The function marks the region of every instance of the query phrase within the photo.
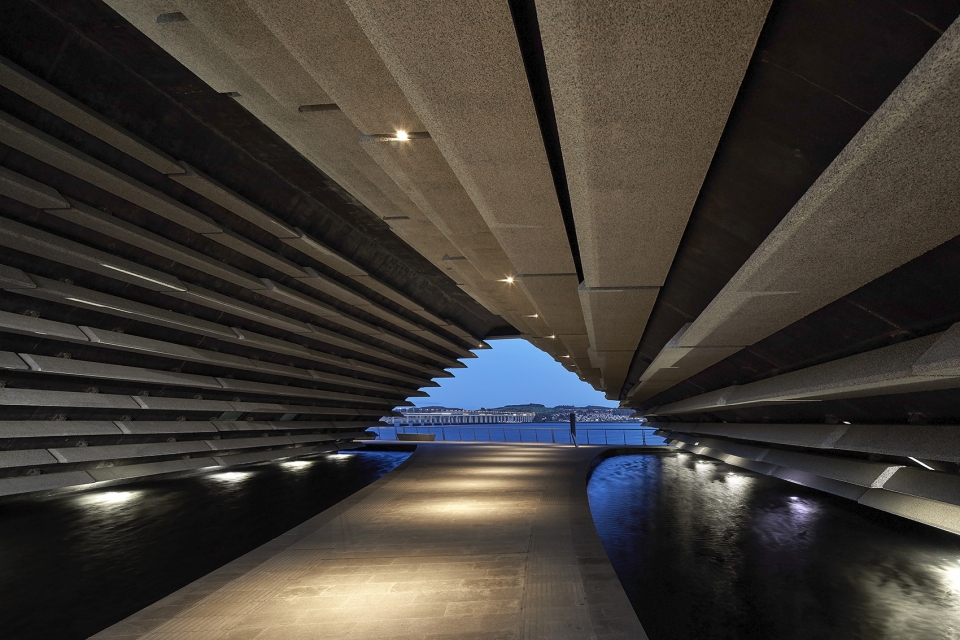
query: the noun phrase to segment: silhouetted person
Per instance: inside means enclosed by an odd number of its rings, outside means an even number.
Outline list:
[[[570,427],[570,431],[571,439],[576,448],[578,446],[576,434],[576,417],[574,412],[569,413]]]

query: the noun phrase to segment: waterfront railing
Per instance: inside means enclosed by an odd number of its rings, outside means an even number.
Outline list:
[[[371,427],[366,430],[375,432],[379,440],[398,440],[398,435],[409,434],[434,434],[437,441],[486,442],[514,442],[572,444],[569,427],[527,427],[503,425],[504,426],[445,425],[443,426],[391,426]],[[615,429],[581,427],[576,431],[579,444],[605,445],[660,446],[667,444],[663,437],[655,435],[656,428],[635,428]]]

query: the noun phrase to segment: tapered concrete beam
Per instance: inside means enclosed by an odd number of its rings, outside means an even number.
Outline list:
[[[689,372],[702,370],[739,351],[741,347],[679,347],[680,340],[692,323],[686,323],[664,347],[654,360],[648,366],[638,381],[628,392],[625,404],[642,402],[671,387],[691,376]]]
[[[552,275],[519,275],[513,283],[504,283],[505,286],[520,287],[534,305],[537,313],[557,335],[586,335],[587,331],[581,310],[577,291],[578,283],[576,275],[571,273]]]
[[[247,0],[250,7],[304,69],[364,134],[389,133],[397,130],[423,131],[424,127],[343,0]]]
[[[362,28],[412,106],[519,273],[573,273],[573,262],[508,5],[490,0],[467,3],[453,3],[434,0],[398,4],[387,0],[346,0]]]
[[[177,174],[183,171],[172,158],[147,143],[124,131],[97,113],[73,99],[61,91],[8,60],[0,58],[0,84],[8,89],[77,127],[107,143],[139,161],[164,174]]]
[[[400,186],[423,213],[486,279],[495,280],[505,278],[515,273],[515,268],[502,249],[461,184],[432,140],[422,139],[402,143],[364,142],[360,144],[396,183]]]
[[[954,115],[960,107],[960,23],[953,24],[709,305],[680,338],[677,347],[712,347],[737,348],[751,345],[960,234],[960,219],[953,212],[960,195],[960,121]],[[682,379],[689,378],[713,363],[684,365]]]
[[[0,166],[0,194],[39,209],[54,209],[69,208],[69,203],[56,190],[26,177],[4,168]],[[2,68],[2,62],[0,62],[0,68]]]
[[[659,291],[658,287],[632,288],[590,288],[580,284],[578,291],[591,346],[598,351],[636,350]]]
[[[598,3],[585,0],[539,0],[537,11],[586,282],[589,287],[662,286],[749,62],[771,1],[767,0],[725,3],[702,0],[688,0],[667,10],[655,3]]]
[[[649,415],[665,415],[727,409],[739,406],[762,406],[783,402],[817,401],[853,397],[862,397],[960,387],[960,374],[952,365],[960,359],[960,345],[956,326],[947,332],[931,335],[743,385],[717,390],[651,409]]]

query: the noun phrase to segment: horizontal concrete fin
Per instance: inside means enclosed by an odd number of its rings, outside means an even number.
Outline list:
[[[140,407],[130,396],[90,393],[38,390],[13,388],[0,388],[0,406],[67,407],[86,408],[123,409],[139,409]]]
[[[256,278],[219,260],[215,260],[205,255],[115,217],[78,202],[70,200],[70,208],[54,210],[50,212],[64,219],[157,255],[182,264],[248,289],[255,290],[263,289],[264,285]]]
[[[170,177],[175,181],[200,194],[230,211],[240,217],[278,238],[295,238],[299,236],[293,229],[258,206],[207,176],[184,162],[179,163],[182,173]]]
[[[205,234],[206,237],[246,257],[257,261],[288,276],[295,278],[304,277],[304,271],[300,266],[246,238],[225,229],[218,232]]]
[[[195,304],[226,313],[295,333],[309,333],[310,330],[306,323],[287,317],[275,312],[265,309],[192,285],[186,285],[187,291],[171,292],[167,294]]]
[[[0,369],[9,370],[27,370],[31,368],[15,353],[6,352],[0,352]]]
[[[52,166],[161,216],[175,223],[198,233],[216,233],[221,230],[212,220],[158,191],[139,182],[6,114],[0,114],[0,141],[18,150]]]
[[[0,84],[30,101],[143,163],[164,174],[175,174],[183,171],[172,158],[120,128],[84,105],[79,103],[58,89],[7,60],[0,60]]]
[[[169,385],[217,389],[221,388],[219,382],[212,377],[105,363],[27,354],[19,354],[33,371],[39,372],[80,377],[151,383],[161,385]]]
[[[853,460],[777,450],[771,450],[762,460],[769,463],[864,487],[869,487],[881,477],[892,465],[882,463],[864,462]]]
[[[893,492],[882,489],[870,489],[858,500],[861,504],[916,521],[956,534],[960,534],[960,507],[942,502]]]
[[[44,449],[27,449],[25,450],[0,451],[0,468],[30,467],[43,465],[56,464],[58,461],[51,453]]]
[[[885,490],[952,504],[960,508],[960,476],[914,468],[902,468],[881,487]]]
[[[233,404],[227,401],[187,398],[140,396],[134,396],[139,408],[150,410],[189,411],[199,411],[220,412],[235,411]]]
[[[87,246],[15,221],[0,217],[0,245],[26,253],[41,257],[117,280],[159,292],[183,291],[185,286],[179,279],[165,273]]]
[[[199,420],[183,421],[131,421],[115,421],[117,427],[123,434],[142,435],[157,434],[218,432],[212,422]]]
[[[53,421],[29,420],[7,421],[0,421],[0,438],[29,438],[62,437],[101,435],[119,435],[123,433],[119,427],[113,421],[57,420]]]
[[[319,452],[323,450],[331,451],[336,450],[335,446],[330,445],[325,449],[314,447],[288,448],[279,450],[253,452],[236,454],[215,456],[214,458],[220,466],[228,466],[253,463],[285,458],[298,457]]]
[[[61,463],[71,463],[158,456],[181,455],[202,452],[210,453],[211,448],[202,442],[174,442],[110,445],[48,449]]]
[[[833,448],[889,455],[908,456],[925,459],[960,462],[960,425],[852,425],[833,444]]]
[[[798,484],[857,501],[869,488],[799,470],[780,467],[772,471],[769,475]]]
[[[217,440],[209,440],[205,442],[211,449],[220,451],[236,449],[287,446],[294,444],[294,441],[289,436],[272,436],[270,437],[240,438],[232,438]]]
[[[333,250],[327,247],[298,229],[296,231],[300,237],[292,238],[284,238],[283,242],[312,258],[339,272],[351,277],[370,277],[365,271]]]
[[[38,287],[33,289],[19,291],[23,294],[96,311],[105,314],[130,318],[147,323],[219,338],[236,339],[235,335],[231,329],[222,325],[102,293],[39,276],[32,276]]]
[[[68,202],[54,189],[5,168],[0,167],[0,194],[38,209],[56,209],[69,207]],[[2,76],[2,61],[0,61],[0,76]]]
[[[784,424],[733,424],[711,423],[669,423],[669,430],[676,432],[721,436],[731,438],[807,447],[825,447],[845,431],[850,427],[846,425],[807,424],[802,425]]]
[[[397,400],[385,399],[373,396],[366,396],[348,393],[311,389],[301,387],[223,378],[216,378],[220,385],[225,389],[251,393],[280,395],[285,396],[372,403],[373,404],[395,404]]]
[[[186,471],[218,466],[215,460],[211,457],[200,457],[183,460],[171,460],[138,464],[115,466],[88,470],[87,473],[98,482],[144,477],[153,475]]]
[[[46,473],[34,476],[25,476],[6,478],[0,478],[0,496],[14,495],[42,491],[46,491],[68,487],[89,484],[95,481],[89,474],[83,471],[65,471],[67,472]]]

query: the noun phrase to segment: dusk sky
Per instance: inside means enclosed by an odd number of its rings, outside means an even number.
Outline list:
[[[472,409],[495,407],[511,404],[539,403],[547,406],[568,405],[582,406],[593,405],[616,407],[617,401],[606,400],[601,392],[596,391],[588,384],[579,380],[575,374],[567,371],[549,356],[522,339],[489,340],[492,349],[477,351],[478,358],[464,360],[468,368],[451,370],[456,377],[436,379],[442,386],[423,388],[431,397],[409,399],[418,406],[438,405],[455,408]]]

